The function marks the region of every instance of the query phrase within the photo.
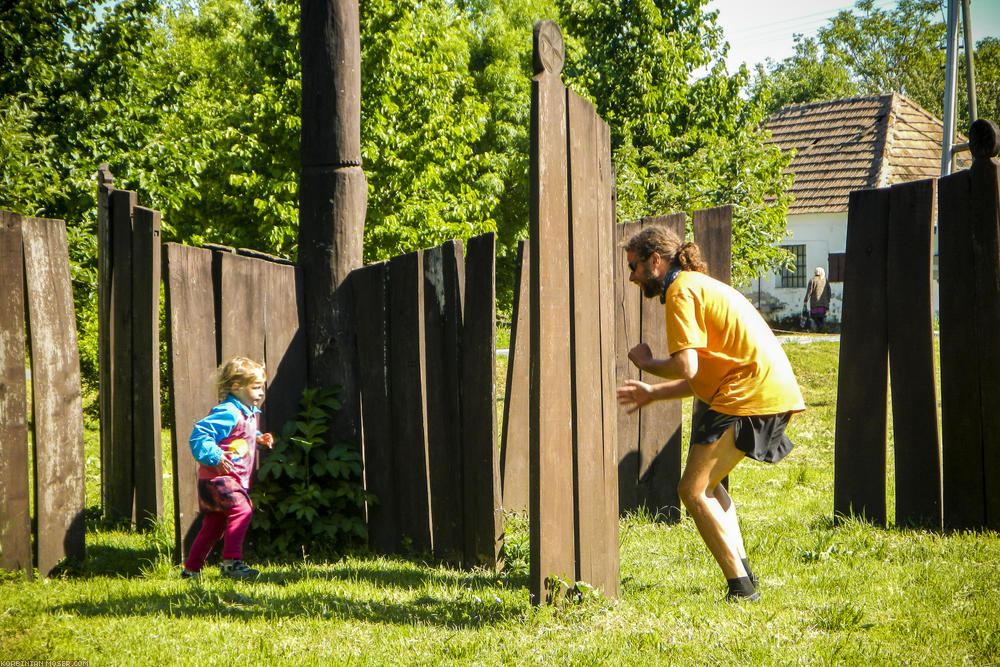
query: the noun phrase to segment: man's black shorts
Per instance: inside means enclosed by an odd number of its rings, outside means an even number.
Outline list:
[[[754,416],[736,416],[719,413],[702,404],[696,411],[696,418],[691,437],[691,444],[711,444],[720,438],[731,426],[734,430],[734,445],[749,457],[759,461],[770,463],[778,462],[788,454],[794,446],[784,433],[792,412],[772,415]]]

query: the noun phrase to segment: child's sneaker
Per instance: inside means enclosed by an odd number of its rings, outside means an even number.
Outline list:
[[[225,578],[238,579],[242,579],[255,578],[260,574],[259,570],[254,569],[247,566],[240,560],[235,560],[230,563],[222,563],[220,566],[220,575]]]
[[[203,577],[201,571],[190,571],[185,568],[182,568],[181,575],[181,579],[190,579],[199,580]]]

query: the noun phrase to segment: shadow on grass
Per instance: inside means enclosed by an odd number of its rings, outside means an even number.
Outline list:
[[[447,594],[416,591],[411,584],[422,587],[436,576],[402,577],[383,576],[376,571],[352,566],[319,575],[276,571],[265,572],[255,583],[231,582],[211,578],[202,583],[184,582],[177,591],[159,590],[142,593],[102,594],[99,599],[72,602],[52,607],[52,613],[64,612],[80,616],[162,616],[192,618],[223,617],[246,619],[309,618],[407,625],[416,623],[458,628],[471,628],[508,622],[522,616],[528,609],[527,593],[519,600],[501,600],[489,588],[498,584],[496,578],[474,573],[442,576]],[[325,594],[322,589],[327,586],[309,586],[308,581],[333,581],[338,579],[367,582],[380,588],[377,592],[350,597],[337,593]],[[302,583],[305,590],[282,586],[290,583]]]

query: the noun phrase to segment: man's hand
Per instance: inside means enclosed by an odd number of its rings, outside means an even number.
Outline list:
[[[650,347],[645,343],[640,343],[629,350],[628,357],[636,367],[642,370],[646,370],[646,367],[653,359]]]
[[[653,400],[653,389],[650,384],[636,380],[627,380],[625,385],[617,389],[616,393],[619,404],[627,407],[627,413],[632,414],[639,409]]]
[[[269,449],[273,449],[274,438],[271,433],[263,433],[257,435],[256,443]]]

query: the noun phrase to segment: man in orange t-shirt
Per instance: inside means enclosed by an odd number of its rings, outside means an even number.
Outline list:
[[[696,410],[688,459],[678,487],[679,496],[726,577],[729,590],[726,598],[757,600],[756,579],[749,566],[734,505],[721,481],[746,456],[772,464],[783,458],[793,447],[784,432],[792,414],[806,409],[794,374],[781,346],[762,317],[742,294],[705,274],[697,245],[680,241],[672,232],[654,225],[641,230],[623,245],[631,272],[630,281],[641,287],[646,298],[659,298],[665,306],[669,358],[655,359],[648,345],[639,342],[628,354],[638,368],[667,380],[653,385],[631,379],[617,390],[618,401],[631,413],[652,401],[694,396],[705,405]]]

